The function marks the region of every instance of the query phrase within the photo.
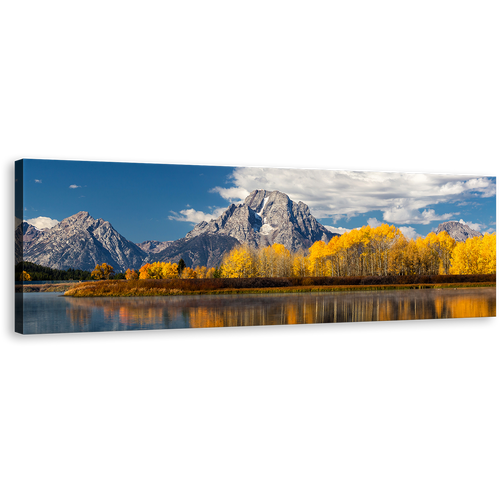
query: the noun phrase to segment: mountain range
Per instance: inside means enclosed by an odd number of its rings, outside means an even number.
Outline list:
[[[197,224],[185,237],[175,241],[162,241],[150,240],[137,244],[128,240],[116,231],[108,221],[93,218],[88,212],[79,212],[63,220],[52,228],[40,230],[25,221],[16,228],[16,263],[22,260],[57,269],[73,268],[87,270],[93,270],[97,264],[108,263],[118,272],[128,269],[138,269],[146,262],[163,261],[177,262],[182,258],[189,267],[201,266],[214,267],[220,264],[224,254],[239,244],[246,244],[255,248],[280,243],[293,252],[305,251],[316,241],[328,241],[336,235],[316,220],[305,203],[292,201],[286,194],[278,191],[254,190],[242,203],[230,205],[217,219]],[[458,222],[448,222],[439,225],[438,231],[445,230],[458,241],[481,234]]]
[[[111,265],[117,271],[140,267],[148,255],[145,251],[126,239],[115,230],[110,223],[102,219],[95,219],[86,212],[82,211],[63,220],[53,227],[36,233],[29,224],[23,223],[23,235],[30,234],[29,241],[23,243],[23,260],[57,269],[63,269],[73,268],[85,270],[93,270],[97,264],[105,262]]]

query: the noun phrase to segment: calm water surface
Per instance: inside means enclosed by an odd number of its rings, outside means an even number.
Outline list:
[[[478,317],[496,316],[496,287],[487,288],[408,290],[365,292],[300,293],[292,294],[234,295],[115,298],[83,298],[65,297],[58,293],[36,293],[16,294],[16,331],[31,334],[43,333],[193,328],[349,322]],[[24,326],[19,320],[24,319]]]

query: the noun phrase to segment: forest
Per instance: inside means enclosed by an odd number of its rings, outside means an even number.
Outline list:
[[[15,265],[15,281],[62,281],[71,280],[75,281],[86,280],[91,280],[91,273],[88,271],[74,269],[62,270],[54,269],[29,262],[21,262]],[[30,277],[26,280],[26,273]],[[25,274],[23,280],[23,270]]]
[[[211,278],[290,277],[330,277],[411,275],[496,274],[496,234],[486,234],[481,237],[470,238],[463,242],[457,242],[444,231],[438,234],[430,233],[424,238],[407,239],[397,227],[383,224],[377,227],[364,226],[334,237],[327,243],[322,241],[316,242],[305,252],[292,253],[279,243],[258,250],[244,245],[235,248],[225,256],[219,268],[197,267],[193,269],[173,263],[157,262],[145,264],[139,271],[127,270],[126,279]]]

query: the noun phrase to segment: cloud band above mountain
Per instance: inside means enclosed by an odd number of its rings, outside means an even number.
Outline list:
[[[486,198],[496,195],[496,184],[492,178],[467,175],[431,174],[423,173],[376,172],[248,167],[236,167],[229,178],[233,185],[229,187],[216,186],[210,191],[217,192],[225,199],[231,202],[240,201],[254,189],[277,190],[287,193],[293,201],[302,201],[309,206],[313,215],[318,218],[332,218],[333,222],[376,210],[382,211],[384,222],[399,224],[423,224],[450,219],[460,212],[438,213],[435,208],[426,208],[437,204],[464,202],[469,199]]]
[[[178,213],[174,211],[170,211],[173,215],[168,216],[169,220],[175,220],[185,222],[191,222],[197,224],[203,221],[209,221],[217,218],[225,211],[227,207],[222,207],[220,208],[214,208],[213,212],[207,213],[190,208],[182,210]]]

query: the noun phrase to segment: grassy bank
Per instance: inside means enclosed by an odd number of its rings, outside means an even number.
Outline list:
[[[470,283],[419,283],[375,285],[360,284],[356,285],[306,285],[269,287],[239,287],[192,289],[173,288],[170,283],[166,283],[162,286],[158,283],[151,283],[146,281],[163,281],[161,280],[145,280],[144,284],[139,280],[124,284],[114,281],[104,281],[93,283],[83,283],[75,285],[63,295],[73,297],[126,297],[149,296],[190,295],[208,295],[254,293],[296,293],[345,291],[354,290],[396,290],[400,289],[451,288],[497,286],[497,281]]]
[[[26,293],[49,292],[65,292],[71,289],[76,283],[57,283],[55,284],[33,284],[15,285],[15,293]]]

